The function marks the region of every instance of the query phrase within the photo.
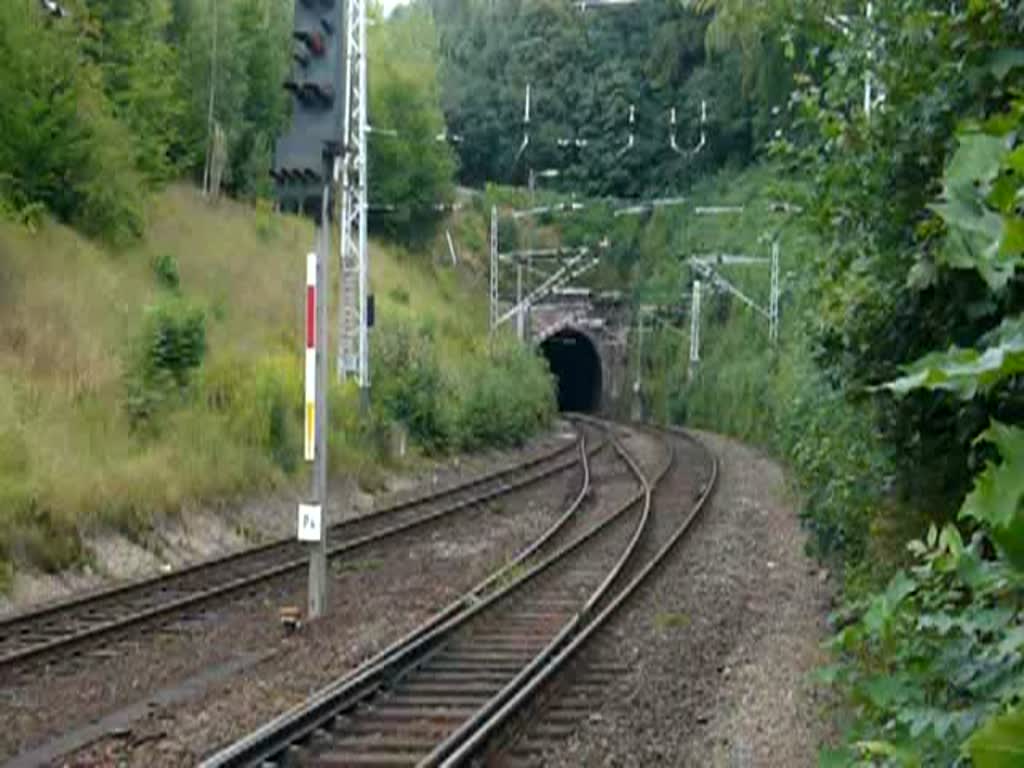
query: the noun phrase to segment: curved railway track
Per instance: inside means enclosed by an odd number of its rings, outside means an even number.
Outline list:
[[[292,538],[273,542],[188,566],[172,573],[123,584],[0,620],[0,680],[27,666],[59,655],[63,661],[103,642],[142,627],[157,624],[208,603],[300,571],[308,565],[306,549]],[[587,449],[584,430],[580,431],[577,439],[513,465],[453,485],[390,504],[367,515],[333,524],[328,531],[329,557],[336,558],[482,504],[581,465],[586,473],[586,453],[599,451],[603,443]]]
[[[690,530],[716,488],[719,468],[717,458],[699,441],[683,430],[671,428],[666,433],[676,444],[676,459],[692,464],[696,458],[704,462],[706,471],[695,468],[664,483],[657,491],[654,505],[658,512],[634,559],[620,575],[616,588],[608,591],[594,607],[584,628],[497,712],[440,765],[446,766],[469,765],[496,768],[534,768],[552,763],[546,757],[557,753],[559,745],[591,711],[594,700],[623,669],[615,642],[609,637],[608,647],[601,647],[602,632],[627,602],[634,597]]]
[[[677,459],[671,441],[662,441],[665,453],[653,472],[646,472],[610,427],[613,447],[634,480],[625,498],[583,514],[580,509],[589,489],[586,481],[576,501],[542,539],[474,590],[363,666],[312,697],[308,701],[208,759],[204,768],[231,766],[422,766],[455,765],[484,760],[535,695],[561,671],[594,633],[636,589],[685,532],[713,490],[717,464],[709,453],[705,459],[707,479],[699,496],[684,515],[655,515],[651,495]],[[553,546],[571,530],[575,535],[568,543]]]

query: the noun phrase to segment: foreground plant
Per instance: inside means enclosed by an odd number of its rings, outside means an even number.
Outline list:
[[[840,631],[829,644],[840,662],[822,675],[848,693],[854,716],[845,748],[825,755],[825,763],[840,765],[972,765],[983,768],[1024,765],[1024,428],[993,420],[974,444],[999,455],[988,460],[960,508],[958,524],[972,536],[966,547],[957,524],[930,528],[926,540],[909,543],[914,565],[895,574],[885,590],[853,606],[857,619]],[[1018,136],[1024,125],[1024,110],[1019,99],[1006,114],[966,127],[945,174],[942,200],[931,207],[940,219],[941,247],[933,251],[935,263],[944,267],[977,271],[988,286],[993,300],[1002,302],[1024,258],[1024,221],[1019,212],[1024,193],[1024,145]],[[1011,315],[981,339],[980,348],[954,348],[924,356],[884,388],[900,396],[920,390],[946,392],[958,398],[965,408],[978,397],[996,398],[1017,386],[1024,367],[1024,315]]]

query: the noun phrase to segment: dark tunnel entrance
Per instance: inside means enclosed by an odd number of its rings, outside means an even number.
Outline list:
[[[540,348],[557,380],[558,390],[558,404],[561,411],[594,412],[600,408],[602,389],[602,373],[600,357],[591,340],[584,334],[567,328],[542,341]]]

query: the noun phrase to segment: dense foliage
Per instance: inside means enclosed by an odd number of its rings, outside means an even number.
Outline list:
[[[628,277],[636,303],[674,308],[650,318],[643,361],[645,403],[654,418],[681,420],[762,441],[788,459],[798,483],[812,550],[841,572],[848,603],[836,614],[835,665],[824,675],[849,696],[843,745],[826,755],[838,765],[1017,765],[1024,689],[1024,621],[1020,563],[1024,532],[1021,435],[1024,372],[1021,160],[1024,8],[1007,2],[933,3],[921,0],[876,4],[870,24],[854,4],[787,0],[696,0],[689,7],[711,13],[704,44],[741,55],[745,80],[778,70],[790,74],[793,89],[768,149],[777,160],[756,170],[701,177],[690,190],[695,204],[744,206],[736,216],[707,220],[676,208],[610,222],[558,222],[568,241],[582,228],[592,241],[606,233],[614,244],[595,285],[612,287]],[[783,344],[775,351],[765,344],[766,321],[741,302],[713,288],[704,298],[701,364],[688,372],[686,289],[694,276],[684,258],[707,251],[764,255],[771,240],[779,241],[783,257]],[[732,282],[767,307],[767,273],[755,266],[724,269]],[[862,107],[870,70],[871,115]]]
[[[0,112],[0,206],[29,221],[43,207],[89,232],[120,238],[135,235],[142,227],[141,182],[133,166],[132,138],[128,130],[112,116],[112,106],[103,85],[101,72],[81,54],[79,33],[71,27],[46,21],[32,0],[13,0],[0,6],[0,56],[5,63],[0,73],[0,96],[5,106]]]
[[[377,230],[405,239],[416,240],[430,234],[440,210],[452,200],[455,159],[445,139],[446,131],[444,117],[441,111],[438,78],[437,34],[431,16],[423,7],[414,7],[398,11],[385,23],[374,24],[369,34],[370,66],[370,112],[374,125],[384,130],[373,135],[370,142],[371,210],[375,212],[371,222]]]
[[[488,446],[517,444],[551,422],[556,410],[553,382],[542,360],[534,353],[506,339],[499,339],[489,352],[464,356],[458,369],[442,370],[434,330],[429,326],[389,322],[377,332],[376,360],[379,373],[375,381],[375,403],[387,418],[405,426],[417,444],[428,451],[473,450]]]
[[[281,0],[224,0],[212,3],[195,0],[73,0],[64,4],[70,15],[64,18],[50,18],[34,0],[6,2],[0,35],[6,66],[0,77],[0,88],[13,88],[9,103],[22,105],[10,118],[46,116],[56,123],[50,131],[32,123],[0,130],[0,141],[11,156],[0,158],[0,171],[10,175],[8,201],[17,208],[41,202],[62,218],[80,224],[90,233],[110,236],[138,234],[143,224],[142,188],[186,174],[200,179],[205,162],[211,118],[226,137],[227,164],[222,187],[231,194],[250,196],[267,193],[270,149],[286,115],[287,104],[281,86],[288,63],[290,4]],[[48,192],[45,185],[58,177],[49,168],[62,163],[71,167],[61,178],[64,198]],[[97,185],[103,193],[93,202],[91,190]],[[73,111],[75,118],[61,118],[61,109]],[[38,142],[37,152],[25,154],[32,141]]]
[[[826,756],[839,765],[1019,765],[1024,709],[1024,229],[1024,6],[1012,0],[893,0],[866,7],[846,0],[682,0],[584,12],[561,0],[425,0],[376,23],[371,37],[371,195],[375,226],[390,236],[419,239],[451,196],[456,164],[462,181],[527,183],[530,170],[548,171],[538,198],[554,190],[592,197],[666,196],[684,190],[745,208],[739,219],[700,221],[682,208],[612,219],[608,202],[571,217],[500,223],[503,244],[559,238],[567,244],[611,243],[593,284],[615,288],[630,280],[636,304],[664,305],[638,364],[651,414],[737,433],[769,445],[788,458],[799,486],[813,550],[842,573],[847,601],[836,618],[835,664],[823,673],[848,696],[843,743]],[[292,0],[69,0],[67,19],[45,17],[35,0],[6,0],[0,7],[0,213],[34,224],[44,209],[90,234],[125,241],[143,232],[148,189],[180,176],[200,179],[215,145],[226,155],[223,189],[242,198],[266,196],[273,140],[288,119],[281,83],[287,70]],[[399,421],[427,452],[474,447],[531,431],[552,416],[551,383],[535,357],[515,345],[465,352],[450,370],[433,326],[387,318],[377,333],[376,405],[371,418],[352,425],[352,391],[333,391],[342,461],[351,435],[382,441],[383,424]],[[243,383],[228,365],[203,366],[206,315],[173,294],[149,312],[123,372],[135,421],[186,431],[195,425],[160,405],[190,402],[287,473],[295,469],[297,379],[289,364],[270,357]],[[706,297],[701,366],[687,371],[687,312],[680,295],[693,276],[683,257],[713,249],[764,253],[770,239],[782,243],[784,278],[783,343],[776,350],[763,343],[764,321],[721,291]],[[24,475],[20,431],[4,431],[0,472]],[[154,261],[162,290],[181,294],[175,261]],[[737,271],[733,280],[749,294],[765,296],[763,273]],[[532,94],[529,142],[524,148],[523,99],[528,84]],[[706,146],[697,154],[703,100],[709,104]],[[669,113],[677,109],[679,153],[670,148]],[[767,204],[775,198],[798,204],[781,216]],[[636,106],[635,144],[628,144],[630,105]],[[735,173],[771,152],[773,164]]]
[[[169,399],[177,399],[188,385],[194,371],[201,366],[207,350],[206,319],[203,309],[178,298],[163,301],[147,308],[137,337],[132,345],[125,366],[127,390],[126,407],[135,426],[153,425],[156,416]]]
[[[759,68],[774,53],[763,42],[777,40],[796,83],[778,153],[800,180],[787,194],[807,210],[801,224],[818,242],[788,259],[790,288],[784,346],[778,354],[755,353],[774,374],[760,401],[772,418],[770,430],[752,429],[785,453],[799,477],[817,550],[844,564],[849,603],[836,617],[840,630],[832,643],[837,664],[825,674],[850,696],[845,745],[826,756],[838,765],[1015,765],[1021,761],[1024,622],[1020,543],[1024,534],[1021,371],[1021,313],[1024,308],[1021,159],[1024,7],[999,0],[953,4],[913,0],[876,4],[871,20],[851,4],[794,0],[699,0],[691,5],[716,12],[707,44],[741,49],[748,67]],[[710,321],[709,345],[721,345],[689,390],[687,414],[707,424],[724,420],[709,410],[707,380],[751,377],[730,355],[750,343],[751,324],[729,312]],[[752,409],[757,400],[732,381],[739,396],[729,411]],[[864,110],[865,78],[870,82],[871,112]]]
[[[167,181],[183,177],[206,183],[208,166],[216,165],[220,191],[242,199],[267,198],[273,192],[269,175],[275,141],[287,124],[290,99],[282,86],[289,73],[294,0],[65,0],[68,17],[55,18],[45,13],[37,0],[10,0],[0,10],[0,51],[6,64],[0,72],[0,94],[7,106],[0,117],[0,210],[30,220],[44,209],[94,235],[121,241],[139,236],[145,224],[146,191]],[[417,12],[374,25],[371,37],[371,118],[377,124],[398,130],[397,138],[374,137],[370,159],[380,203],[403,212],[385,219],[390,233],[419,234],[439,216],[434,204],[448,199],[454,167],[448,147],[433,140],[445,128],[438,104],[436,36],[427,13]]]
[[[699,174],[728,162],[742,163],[751,157],[755,143],[770,131],[771,108],[786,96],[785,69],[758,79],[745,79],[739,56],[730,52],[707,61],[703,45],[707,20],[672,2],[639,3],[623,11],[580,12],[575,5],[555,0],[511,0],[495,3],[478,0],[431,0],[441,39],[444,108],[451,132],[463,137],[458,149],[464,182],[511,181],[526,183],[529,169],[559,169],[561,176],[554,187],[584,195],[629,197],[684,188]],[[690,155],[699,142],[701,101],[709,101],[707,132],[716,138],[701,154]],[[531,85],[530,144],[520,156],[526,85]],[[670,110],[677,109],[679,154],[670,149]],[[635,146],[627,153],[630,105],[636,106]],[[586,146],[559,146],[559,140],[586,140]]]

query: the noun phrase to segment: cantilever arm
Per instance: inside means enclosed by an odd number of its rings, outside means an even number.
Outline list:
[[[529,135],[528,133],[524,135],[523,140],[515,157],[515,161],[518,162],[527,148],[529,144]]]
[[[616,158],[623,156],[634,148],[635,144],[634,125],[635,127],[635,106],[630,104],[629,117],[629,131],[628,140],[625,146],[616,154]]]
[[[531,85],[529,82],[526,87],[524,112],[523,123],[524,134],[523,139],[515,158],[516,164],[520,160],[530,143],[530,137],[529,133],[530,123],[531,89]]]
[[[707,115],[707,102],[702,99],[701,106],[700,135],[698,144],[691,150],[685,150],[678,145],[676,135],[676,110],[672,107],[670,119],[670,148],[678,154],[684,156],[695,156],[701,152],[707,145],[706,131]]]

